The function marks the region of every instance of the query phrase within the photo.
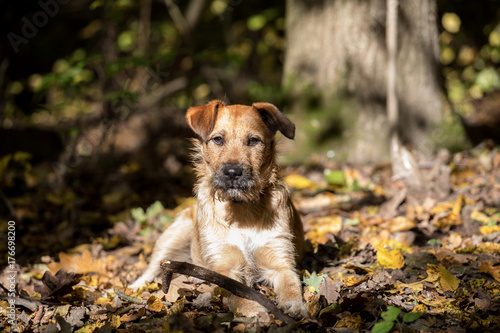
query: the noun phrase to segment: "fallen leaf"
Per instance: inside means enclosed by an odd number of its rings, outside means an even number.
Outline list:
[[[317,275],[316,272],[314,272],[309,276],[311,277],[305,277],[304,276],[303,281],[309,289],[311,287],[314,289],[309,291],[313,292],[317,292],[322,281],[326,276],[322,275]]]
[[[67,271],[84,274],[89,273],[96,273],[104,276],[108,275],[106,269],[105,262],[100,259],[94,259],[90,251],[86,250],[80,255],[78,254],[71,255],[60,251],[59,256],[60,263],[49,263],[48,267],[52,273],[64,269]]]
[[[496,281],[500,281],[500,265],[494,266],[492,262],[490,261],[483,261],[479,263],[479,267],[481,272],[486,273],[493,277]]]
[[[481,234],[485,235],[487,234],[491,234],[495,232],[500,232],[500,225],[496,225],[492,226],[484,225],[485,226],[481,226],[479,229],[481,233]]]
[[[500,255],[500,244],[496,243],[489,242],[485,242],[480,244],[475,248],[474,253],[489,253],[493,254]]]
[[[135,320],[140,318],[146,314],[146,310],[145,307],[141,307],[140,309],[131,313],[124,314],[120,319],[121,322],[127,322]]]
[[[162,311],[164,306],[160,299],[153,295],[147,301],[147,309],[154,312],[160,312]]]
[[[445,267],[439,266],[432,264],[427,264],[428,268],[427,270],[428,278],[424,280],[431,282],[435,282],[438,281],[441,287],[445,291],[453,291],[457,289],[460,283],[460,280],[451,274]]]
[[[49,271],[45,272],[42,278],[43,286],[35,286],[35,290],[41,294],[43,300],[53,296],[64,296],[72,291],[72,286],[76,285],[81,279],[82,274],[76,274],[72,272],[67,272],[63,269],[61,269],[54,275]]]
[[[404,266],[404,258],[401,252],[401,250],[397,249],[390,251],[384,247],[380,246],[377,251],[377,260],[384,268],[399,269]]]
[[[412,311],[414,313],[427,313],[428,309],[426,305],[422,304],[419,304],[415,306]]]
[[[306,238],[310,240],[314,243],[326,243],[328,239],[328,234],[338,234],[342,229],[342,217],[335,215],[329,216],[316,218],[310,221],[310,224],[313,230],[306,233]]]
[[[389,221],[388,226],[389,231],[392,233],[403,231],[411,230],[412,229],[416,226],[416,221],[408,219],[407,217],[403,216],[398,216],[393,219]]]
[[[340,287],[340,286],[335,285],[334,281],[330,278],[329,277],[325,277],[320,283],[318,292],[318,296],[319,296],[323,295],[326,299],[329,304],[337,302],[340,297],[339,291]]]
[[[165,300],[169,302],[174,302],[176,301],[182,296],[180,292],[184,289],[186,289],[191,286],[185,283],[189,283],[187,276],[183,275],[179,275],[170,282],[170,284],[169,289],[167,294],[165,294]]]
[[[314,187],[315,185],[314,183],[307,178],[304,177],[297,174],[291,174],[284,178],[285,181],[289,186],[298,190],[302,190],[308,188]]]
[[[343,280],[346,285],[346,286],[351,287],[356,286],[368,280],[368,276],[364,276],[364,277],[358,279],[356,276],[349,276],[345,278]]]
[[[488,224],[491,219],[490,217],[489,217],[485,214],[477,210],[473,210],[475,211],[472,211],[470,216],[471,218],[472,219],[480,222],[486,225],[487,224]]]

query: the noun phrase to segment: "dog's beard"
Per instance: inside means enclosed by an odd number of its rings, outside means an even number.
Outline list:
[[[250,175],[246,172],[241,176],[236,179],[230,179],[222,174],[220,171],[213,177],[212,192],[212,196],[221,201],[244,202],[255,201],[259,196],[259,191],[257,188],[256,183]]]

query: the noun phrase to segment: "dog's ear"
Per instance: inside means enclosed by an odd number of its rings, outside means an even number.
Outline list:
[[[295,133],[295,126],[284,114],[279,111],[277,107],[272,104],[260,102],[261,103],[253,103],[252,106],[258,110],[264,122],[268,127],[274,133],[279,130],[284,136],[290,139],[294,139]]]
[[[220,107],[224,107],[225,105],[222,101],[218,100],[214,100],[205,105],[201,106],[193,107],[189,108],[186,114],[186,118],[189,125],[196,134],[205,142],[207,141],[209,135],[214,128],[218,110]]]

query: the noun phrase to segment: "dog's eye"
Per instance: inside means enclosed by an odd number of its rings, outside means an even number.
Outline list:
[[[254,146],[256,145],[261,141],[257,138],[250,138],[248,141],[247,145],[250,146]]]
[[[212,140],[215,144],[220,145],[222,145],[224,142],[223,138],[219,136],[215,137]]]

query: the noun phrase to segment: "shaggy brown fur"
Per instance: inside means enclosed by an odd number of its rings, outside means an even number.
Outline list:
[[[222,101],[212,101],[206,105],[190,108],[186,116],[189,124],[199,138],[194,145],[194,163],[197,176],[196,190],[197,204],[185,210],[157,241],[150,265],[147,270],[131,287],[135,289],[159,274],[159,261],[168,259],[190,261],[250,285],[259,282],[269,283],[276,292],[279,306],[293,316],[307,316],[307,311],[302,301],[301,283],[294,267],[301,254],[303,245],[303,231],[301,221],[290,199],[289,191],[278,173],[279,169],[276,161],[275,134],[278,130],[291,140],[294,136],[295,127],[274,105],[267,103],[255,103],[251,106],[238,105],[226,106]],[[266,310],[257,303],[231,295],[225,300],[229,308],[246,316],[261,316],[268,319]]]

